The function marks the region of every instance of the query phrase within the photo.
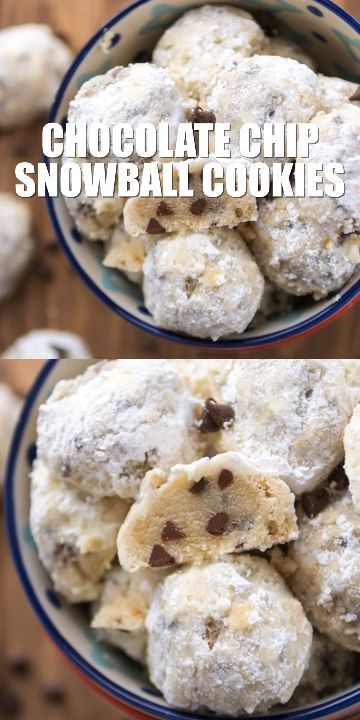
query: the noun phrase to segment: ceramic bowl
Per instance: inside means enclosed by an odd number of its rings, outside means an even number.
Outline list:
[[[144,671],[136,664],[119,651],[108,649],[97,642],[90,631],[87,615],[83,608],[69,605],[54,592],[50,579],[40,562],[29,527],[29,470],[36,454],[36,422],[39,405],[45,401],[57,381],[74,376],[83,371],[89,361],[63,360],[51,360],[46,364],[28,396],[15,433],[9,459],[5,493],[5,512],[9,541],[18,573],[27,597],[41,622],[54,642],[85,680],[112,702],[127,716],[139,719],[149,716],[169,720],[198,720],[201,716],[172,709],[149,682]],[[284,720],[314,720],[318,718],[344,719],[360,717],[360,685],[314,706],[292,711],[277,712],[272,717]]]
[[[255,330],[249,330],[225,340],[214,341],[198,339],[159,328],[144,306],[141,291],[120,272],[102,267],[103,252],[97,244],[83,240],[74,226],[61,197],[48,199],[50,216],[65,253],[84,281],[109,308],[125,319],[159,337],[197,346],[212,348],[251,348],[274,344],[297,337],[321,327],[353,305],[360,296],[360,273],[351,279],[339,292],[319,302],[309,300],[288,315],[270,320]],[[150,60],[152,48],[165,29],[186,9],[203,4],[203,0],[192,0],[191,4],[180,0],[139,0],[119,13],[100,28],[78,55],[59,88],[51,113],[49,121],[65,123],[69,103],[83,83],[94,75],[103,74],[113,66]],[[286,35],[297,42],[318,61],[319,68],[325,73],[359,81],[360,57],[360,24],[352,17],[328,0],[232,0],[231,4],[240,6],[252,12],[265,12],[272,15],[275,22]],[[104,35],[108,51],[104,52]]]

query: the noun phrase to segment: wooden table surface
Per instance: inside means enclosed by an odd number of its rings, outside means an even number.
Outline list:
[[[33,271],[26,277],[18,294],[0,308],[0,351],[6,348],[17,336],[37,327],[50,327],[77,332],[88,341],[95,357],[207,357],[209,352],[158,340],[117,317],[104,306],[82,282],[72,269],[60,250],[52,251],[46,248],[46,242],[54,235],[48,219],[44,201],[36,198],[31,203],[33,208],[35,236],[38,242],[38,253],[41,263],[37,263],[37,272]],[[74,50],[78,50],[98,26],[125,4],[124,0],[0,0],[0,27],[23,22],[47,22],[66,37]],[[256,352],[241,353],[243,357],[358,357],[360,350],[360,335],[356,332],[360,321],[360,302],[358,307],[346,313],[344,317],[317,333],[281,346]],[[40,156],[40,139],[41,123],[34,127],[0,135],[0,190],[14,191],[14,166],[24,157],[37,164]],[[360,0],[342,0],[338,3],[355,14],[359,10]]]

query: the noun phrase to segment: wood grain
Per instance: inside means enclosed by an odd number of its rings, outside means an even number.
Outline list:
[[[54,236],[48,219],[44,201],[40,199],[32,199],[32,204],[39,261],[25,279],[17,295],[0,308],[0,351],[6,348],[17,336],[37,327],[49,327],[76,332],[86,338],[95,357],[207,357],[211,352],[159,340],[127,323],[108,310],[85,286],[72,269],[60,250],[46,250],[46,242]],[[0,0],[0,27],[23,22],[48,22],[60,33],[65,36],[75,51],[79,49],[100,24],[126,4],[123,0],[29,0]],[[358,357],[360,350],[360,336],[357,330],[360,320],[360,305],[335,322],[314,334],[274,348],[241,353],[242,357]],[[0,190],[14,191],[14,166],[25,157],[35,163],[39,160],[41,123],[34,127],[0,135]],[[342,0],[339,4],[355,13],[359,11],[359,0]],[[222,357],[236,354],[221,352]]]

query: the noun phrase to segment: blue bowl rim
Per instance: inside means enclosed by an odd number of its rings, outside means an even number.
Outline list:
[[[119,316],[136,326],[162,339],[174,341],[184,345],[214,349],[238,349],[242,350],[261,347],[274,344],[298,337],[335,318],[348,305],[360,298],[360,279],[337,299],[326,308],[306,319],[290,327],[270,333],[232,340],[224,340],[212,341],[208,339],[194,338],[153,326],[147,322],[133,315],[107,296],[105,292],[98,286],[78,261],[67,242],[56,214],[54,199],[47,195],[46,200],[50,217],[65,254],[84,282],[98,298],[109,308]],[[64,77],[55,97],[49,116],[48,122],[54,122],[65,91],[69,82],[84,58],[106,31],[136,8],[147,3],[152,0],[137,0],[117,13],[102,26],[95,33],[80,51]],[[311,0],[333,11],[360,34],[360,23],[352,16],[344,10],[335,5],[331,0]]]
[[[5,520],[8,539],[14,563],[23,589],[38,619],[54,642],[83,675],[88,678],[99,688],[107,694],[129,706],[167,720],[209,720],[215,716],[200,715],[177,711],[171,708],[165,708],[151,701],[145,700],[108,679],[79,654],[75,648],[64,638],[48,616],[41,603],[39,597],[33,587],[22,556],[16,528],[16,518],[14,498],[15,471],[18,454],[29,417],[44,383],[51,373],[54,367],[61,360],[48,360],[40,372],[27,396],[14,434],[7,465],[4,500]],[[330,713],[335,713],[350,707],[360,701],[360,688],[345,693],[338,698],[320,703],[311,708],[286,712],[278,716],[253,716],[255,720],[270,720],[277,717],[281,720],[313,720],[320,718],[328,717]],[[220,716],[217,720],[230,720]]]

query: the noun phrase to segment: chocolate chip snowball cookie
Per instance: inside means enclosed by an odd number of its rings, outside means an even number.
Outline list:
[[[360,405],[357,405],[349,423],[345,428],[344,437],[345,459],[345,470],[349,481],[350,491],[355,508],[360,512]]]
[[[215,161],[219,163],[226,169],[226,160],[219,161],[215,156],[207,159],[196,159],[174,164],[173,177],[173,187],[179,190],[179,174],[181,166],[188,165],[189,169],[189,187],[194,193],[193,197],[178,197],[161,199],[156,197],[145,198],[140,196],[128,199],[124,207],[124,223],[126,231],[131,235],[136,236],[146,233],[150,235],[160,235],[166,233],[184,233],[194,231],[200,231],[215,227],[235,228],[240,223],[257,219],[257,205],[256,200],[248,191],[241,198],[232,198],[225,190],[218,198],[207,197],[203,191],[203,167],[209,161]]]
[[[246,328],[254,316],[260,305],[264,287],[264,279],[257,265],[242,239],[236,231],[224,228],[215,228],[206,232],[194,232],[181,235],[169,236],[154,243],[151,247],[144,263],[144,275],[143,288],[145,304],[157,323],[162,327],[203,338],[209,337],[214,340],[241,332]]]
[[[29,266],[34,250],[34,246],[31,234],[31,219],[30,212],[25,203],[9,193],[0,193],[0,303],[14,292],[25,271]]]
[[[146,622],[148,633],[148,663],[151,680],[170,704],[193,711],[211,711],[218,714],[235,716],[241,713],[263,712],[275,704],[288,702],[309,661],[312,637],[312,630],[300,603],[293,597],[278,574],[264,559],[243,555],[228,562],[219,562],[178,571],[164,580],[156,591]]]
[[[293,496],[286,485],[275,475],[261,473],[237,452],[217,455],[211,459],[204,458],[189,465],[175,465],[168,474],[157,470],[150,471],[141,486],[138,500],[132,507],[118,535],[118,555],[121,566],[130,573],[149,566],[155,568],[220,558],[229,553],[254,549],[265,550],[275,544],[289,541],[297,536],[297,528]]]
[[[313,637],[310,660],[298,686],[288,706],[297,707],[314,704],[327,697],[351,687],[360,677],[360,661],[358,655],[343,648],[324,635],[315,631]]]
[[[231,404],[234,409],[234,422],[215,435],[213,441],[218,452],[237,451],[249,458],[257,466],[279,475],[297,495],[312,489],[334,469],[343,458],[343,431],[352,413],[359,389],[355,391],[348,383],[346,362],[340,361],[292,360],[281,361],[257,360],[250,361],[237,360],[228,361],[217,377],[217,390],[215,397],[219,402]]]
[[[97,599],[101,589],[101,579],[110,566],[116,552],[116,535],[128,509],[128,503],[116,497],[95,499],[72,487],[54,475],[42,461],[36,461],[31,474],[31,497],[30,520],[31,531],[36,544],[41,561],[51,576],[55,589],[71,602],[87,602]]]
[[[86,359],[91,357],[90,351],[87,345],[78,335],[70,333],[46,328],[34,330],[25,335],[20,337],[2,353],[1,357],[5,359],[47,359],[51,358],[58,359]]]
[[[69,106],[68,122],[103,123],[111,129],[118,123],[129,123],[134,129],[141,123],[149,122],[156,126],[161,122],[169,123],[169,132],[170,144],[175,142],[178,124],[187,121],[189,106],[183,97],[172,79],[165,70],[148,63],[140,63],[122,67],[114,67],[105,74],[97,76],[84,83]],[[134,153],[127,161],[141,165],[144,161]],[[118,162],[118,158],[110,151],[107,161]]]
[[[160,38],[153,53],[153,62],[157,65],[165,68],[185,94],[200,102],[203,98],[205,89],[221,75],[224,65],[228,62],[236,64],[244,58],[259,52],[265,41],[264,33],[249,12],[228,6],[204,5],[204,6],[190,10],[180,17]]]
[[[4,383],[0,383],[0,493],[4,481],[7,459],[10,446],[13,434],[20,412],[22,405],[20,398],[13,392],[11,388]]]
[[[180,461],[190,462],[201,455],[201,441],[195,426],[194,401],[171,365],[165,361],[119,360],[92,365],[81,376],[59,382],[46,402],[40,407],[38,419],[38,455],[56,475],[97,498],[116,495],[126,498],[135,498],[141,481],[148,470],[156,466],[165,470]]]
[[[261,126],[266,122],[278,123],[301,122],[309,122],[320,107],[318,80],[316,74],[305,65],[292,59],[273,56],[258,55],[246,59],[238,64],[226,64],[206,99],[206,107],[215,114],[217,122],[231,122],[230,145],[232,159],[240,157],[239,144],[239,132],[242,125],[249,122],[256,123]],[[265,160],[261,153],[254,161]],[[271,158],[267,162],[274,162]]]
[[[26,24],[3,29],[0,33],[0,129],[7,129],[31,123],[37,116],[48,111],[61,81],[72,60],[72,53],[65,43],[54,34],[50,27],[44,25]]]
[[[142,664],[146,665],[147,632],[145,626],[146,616],[156,588],[165,576],[166,571],[158,572],[148,569],[129,574],[118,566],[114,566],[106,575],[100,597],[94,608],[94,614],[91,624],[99,640],[121,649],[128,655]]]
[[[360,652],[360,515],[353,505],[349,493],[341,493],[346,482],[346,477],[339,474],[338,478],[330,481],[328,487],[322,488],[307,498],[304,505],[310,517],[304,512],[299,511],[299,539],[289,546],[287,556],[281,560],[275,556],[275,564],[283,574],[291,590],[302,603],[306,613],[314,627],[348,650]],[[331,503],[331,490],[335,497]]]

